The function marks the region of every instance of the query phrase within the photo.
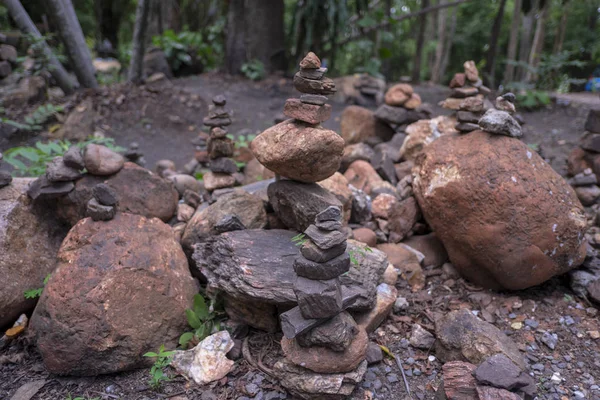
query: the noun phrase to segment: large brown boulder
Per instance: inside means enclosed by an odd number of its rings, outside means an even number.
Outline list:
[[[264,131],[252,141],[251,146],[252,151],[260,163],[273,172],[297,181],[310,183],[323,180],[334,174],[340,168],[344,145],[344,141],[336,132],[307,124],[296,120],[287,120]]]
[[[118,213],[112,221],[95,222],[89,218],[83,219],[72,228],[59,250],[57,267],[46,287],[31,320],[31,327],[46,368],[52,373],[84,376],[110,373],[148,366],[154,362],[142,355],[149,351],[156,351],[163,343],[168,349],[177,346],[179,336],[187,327],[185,308],[191,308],[193,297],[198,288],[190,273],[186,257],[173,235],[170,227],[158,219],[123,213]]]
[[[466,135],[443,136],[427,146],[415,166],[414,192],[425,218],[447,250],[452,263],[461,274],[477,284],[488,288],[518,290],[539,284],[556,275],[564,273],[582,263],[586,254],[584,236],[586,221],[583,209],[572,188],[540,157],[525,144],[517,139],[476,131]]]
[[[32,310],[35,305],[35,300],[27,299],[23,296],[26,290],[41,288],[45,277],[53,271],[56,265],[56,254],[64,237],[68,230],[60,225],[50,212],[42,207],[32,206],[30,198],[26,195],[26,191],[32,179],[26,178],[15,178],[10,185],[0,189],[0,327],[8,325],[13,322],[22,313]]]
[[[119,197],[117,211],[140,215],[151,218],[155,217],[167,222],[176,213],[178,198],[178,194],[172,182],[164,179],[148,170],[130,162],[126,162],[123,168],[115,174],[107,177],[96,176],[87,174],[75,183],[75,189],[66,196],[60,199],[58,203],[57,212],[60,217],[73,225],[78,221],[86,217],[86,210],[87,202],[93,197],[92,190],[95,185],[103,182],[116,191]]]
[[[394,134],[394,130],[388,125],[375,118],[374,113],[370,110],[366,108],[358,106],[349,106],[343,111],[340,123],[341,135],[347,145],[362,142],[372,137],[378,137],[385,142],[391,140]]]

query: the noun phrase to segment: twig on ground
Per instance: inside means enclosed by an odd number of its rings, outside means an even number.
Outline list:
[[[394,355],[394,358],[397,364],[397,365],[401,372],[405,386],[406,391],[409,397],[411,394],[410,387],[408,382],[403,368],[402,363],[398,355]]]

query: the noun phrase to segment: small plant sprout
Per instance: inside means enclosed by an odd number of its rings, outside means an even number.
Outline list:
[[[220,309],[219,305],[216,299],[211,299],[210,306],[207,305],[204,297],[200,294],[194,295],[193,309],[186,309],[187,322],[194,331],[186,332],[180,336],[179,343],[183,348],[188,348],[191,344],[195,345],[213,333],[213,330],[220,330],[220,323],[219,319],[223,313]]]
[[[51,276],[51,274],[49,274],[44,278],[43,283],[43,287],[35,289],[26,290],[24,293],[24,297],[27,299],[32,299],[40,297],[42,293],[45,286],[49,280]]]
[[[292,238],[291,240],[295,245],[299,247],[303,246],[306,242],[307,241],[306,236],[304,233],[300,233]]]
[[[152,352],[145,353],[143,357],[155,358],[154,364],[151,368],[150,373],[151,376],[150,381],[150,385],[155,389],[161,386],[162,383],[171,380],[171,378],[166,372],[166,368],[171,364],[172,358],[174,351],[166,351],[164,345],[161,345],[159,349],[158,353]]]

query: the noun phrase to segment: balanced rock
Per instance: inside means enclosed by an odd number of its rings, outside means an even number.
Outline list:
[[[277,174],[302,182],[315,182],[323,180],[334,174],[340,167],[344,146],[344,140],[334,131],[313,127],[304,123],[293,120],[287,120],[266,130],[254,139],[251,144],[252,151],[260,163]]]
[[[112,219],[115,215],[115,207],[100,204],[96,198],[91,198],[87,204],[87,215],[92,218],[93,221],[107,221]]]
[[[494,136],[479,130],[463,136],[445,135],[426,147],[422,157],[417,160],[413,188],[420,207],[426,219],[448,252],[451,262],[462,275],[479,285],[490,288],[517,290],[537,285],[552,277],[566,272],[582,263],[586,253],[584,237],[586,222],[582,207],[573,190],[541,157],[522,142],[505,136]]]
[[[489,133],[508,136],[518,138],[522,136],[521,128],[517,121],[507,112],[494,109],[489,109],[478,122],[481,129]]]
[[[317,184],[310,184],[297,182],[286,180],[280,180],[269,185],[268,190],[269,201],[278,217],[286,226],[299,232],[303,232],[314,222],[317,215],[328,207],[333,206],[339,209],[343,206],[334,194],[331,193]]]
[[[125,160],[123,156],[111,150],[105,146],[96,144],[88,144],[84,150],[84,163],[86,169],[90,174],[104,176],[111,175],[119,171],[123,167]]]
[[[358,326],[350,314],[344,311],[338,314],[323,324],[313,329],[306,333],[296,336],[296,340],[300,346],[305,347],[320,346],[328,348],[334,351],[341,352],[348,348],[354,338],[358,333]]]
[[[413,94],[413,90],[412,86],[408,84],[401,83],[393,86],[386,92],[385,97],[385,104],[392,106],[401,106],[409,100]]]
[[[156,217],[166,222],[176,213],[178,194],[172,183],[133,163],[126,162],[119,172],[111,176],[106,177],[87,174],[76,182],[75,187],[68,195],[60,198],[57,207],[57,215],[67,222],[72,225],[86,216],[87,204],[94,195],[94,189],[96,185],[103,183],[113,189],[119,197],[119,201],[116,207],[117,211],[145,216],[149,218]]]
[[[64,153],[63,158],[64,163],[69,167],[79,170],[85,169],[85,164],[82,152],[80,148],[76,146],[72,146]]]
[[[288,99],[285,104],[283,112],[285,116],[311,124],[316,125],[330,118],[331,114],[331,106],[327,104],[321,105],[307,104],[298,99]]]
[[[315,280],[302,277],[299,276],[294,285],[294,291],[298,300],[298,305],[304,318],[309,319],[316,319],[329,318],[341,312],[342,310],[342,294],[340,281],[336,278],[328,280]]]
[[[55,157],[51,162],[47,164],[46,175],[47,179],[51,182],[58,182],[73,181],[81,177],[81,173],[77,169],[67,166],[64,161],[63,157]]]
[[[180,333],[186,329],[185,310],[192,306],[192,299],[198,288],[189,271],[185,255],[171,233],[170,227],[158,219],[123,213],[119,213],[113,220],[99,223],[86,218],[72,228],[59,250],[57,267],[46,287],[31,320],[30,326],[46,367],[51,373],[86,376],[110,373],[149,366],[153,361],[142,354],[163,344],[168,348],[176,347]]]
[[[319,280],[329,280],[348,272],[350,265],[350,258],[348,254],[342,252],[342,254],[330,260],[323,263],[317,263],[301,257],[296,258],[294,262],[294,270],[298,276]]]
[[[351,371],[358,367],[365,359],[367,347],[369,342],[367,334],[365,330],[359,328],[358,333],[354,338],[349,346],[343,352],[334,351],[325,347],[320,346],[308,347],[302,347],[296,339],[288,339],[284,337],[281,341],[281,345],[284,353],[289,360],[298,365],[318,373],[342,373]]]

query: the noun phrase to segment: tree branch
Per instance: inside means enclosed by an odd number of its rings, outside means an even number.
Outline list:
[[[440,4],[422,9],[411,13],[398,16],[392,17],[392,20],[396,21],[400,21],[411,18],[415,17],[435,11],[441,9],[455,6],[472,1],[473,0],[458,0],[453,2],[444,4]],[[341,46],[365,36],[372,32],[386,27],[391,24],[389,20],[381,23],[372,27],[366,28],[359,32],[339,42],[338,45]]]

